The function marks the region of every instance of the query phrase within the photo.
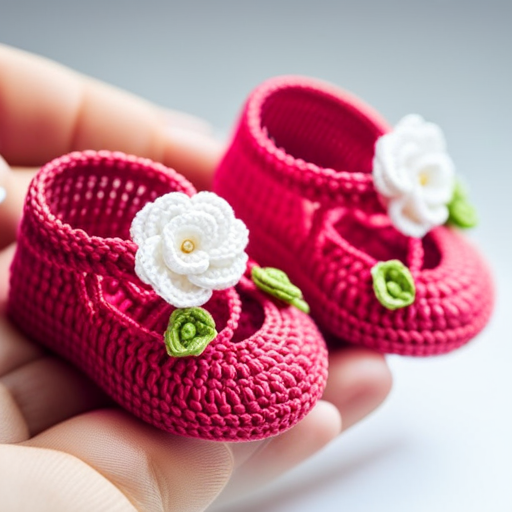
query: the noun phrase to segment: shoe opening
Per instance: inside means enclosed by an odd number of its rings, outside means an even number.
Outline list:
[[[310,88],[290,87],[275,92],[266,99],[262,107],[261,116],[261,128],[276,146],[295,158],[326,168],[342,171],[371,173],[375,142],[382,132],[371,120],[351,104],[329,94]]]
[[[366,223],[355,215],[350,210],[346,210],[339,220],[334,225],[334,229],[338,235],[352,246],[364,253],[369,255],[378,261],[385,261],[393,259],[398,259],[407,265],[408,238],[389,225],[385,226],[374,226]]]
[[[238,327],[235,331],[231,341],[234,343],[238,343],[246,340],[258,332],[261,328],[263,324],[265,316],[262,305],[248,293],[242,290],[238,290],[239,292],[242,303],[242,308],[241,315],[239,320]]]
[[[132,282],[105,277],[100,279],[100,287],[101,299],[113,310],[120,316],[135,322],[148,331],[163,334],[167,328],[169,318],[174,308],[151,291],[145,289]]]
[[[434,239],[429,232],[422,240],[422,244],[424,253],[423,258],[423,264],[422,269],[426,270],[431,269],[438,267],[441,261],[441,252],[437,244]]]
[[[390,225],[372,225],[352,211],[346,210],[333,225],[336,235],[360,251],[371,256],[378,261],[387,261],[393,259],[397,259],[408,265],[409,238],[403,235]],[[423,256],[422,270],[433,269],[441,263],[441,253],[431,233],[422,238]]]
[[[64,223],[68,224],[74,229],[82,229],[90,236],[128,239],[131,223],[135,215],[145,204],[170,191],[168,184],[149,174],[141,178],[140,169],[136,180],[132,169],[128,168],[113,172],[112,167],[94,165],[90,163],[84,163],[74,168],[72,172],[61,172],[52,177],[52,183],[46,186],[46,201],[52,214]]]
[[[133,321],[139,326],[158,335],[163,335],[168,327],[170,317],[175,308],[161,299],[154,291],[145,288],[129,281],[106,277],[101,277],[100,281],[101,299],[121,317],[125,317],[126,321]],[[215,320],[217,332],[222,331],[226,326],[230,317],[230,312],[226,301],[222,295],[214,294],[211,300],[202,307],[210,312]]]

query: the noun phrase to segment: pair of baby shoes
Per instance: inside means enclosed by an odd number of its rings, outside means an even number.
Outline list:
[[[489,272],[475,249],[454,229],[441,224],[472,225],[474,213],[457,181],[439,129],[417,117],[408,117],[392,132],[376,114],[357,100],[321,82],[287,76],[264,83],[249,98],[231,144],[215,176],[214,192],[198,192],[178,173],[149,160],[108,151],[72,153],[44,165],[29,187],[11,274],[8,314],[24,333],[77,365],[124,408],[152,425],[175,434],[221,441],[255,440],[279,434],[303,419],[323,393],[327,375],[327,350],[320,329],[342,340],[383,351],[414,355],[438,354],[454,349],[471,339],[487,322],[494,298]]]

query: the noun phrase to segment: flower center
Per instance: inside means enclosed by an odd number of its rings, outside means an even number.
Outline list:
[[[429,177],[427,172],[420,172],[419,175],[419,182],[421,186],[425,186],[427,185],[429,181]]]
[[[181,245],[181,251],[188,254],[194,251],[195,247],[195,246],[192,240],[187,239],[183,241]]]
[[[196,326],[192,323],[190,322],[186,322],[181,329],[181,333],[180,333],[183,340],[186,341],[190,340],[194,338],[197,332]]]

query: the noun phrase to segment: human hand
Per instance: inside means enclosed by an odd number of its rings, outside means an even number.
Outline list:
[[[9,266],[14,250],[16,228],[21,214],[24,193],[35,168],[60,155],[73,150],[92,149],[119,150],[160,161],[182,173],[200,189],[208,188],[223,147],[210,136],[206,124],[182,114],[167,112],[126,93],[84,77],[50,62],[0,45],[0,153],[10,165],[0,158],[0,185],[6,189],[7,197],[0,207],[0,384],[0,467],[0,493],[5,510],[98,511],[195,511],[204,510],[222,493],[216,503],[221,503],[255,489],[291,468],[322,448],[342,430],[356,423],[381,403],[390,389],[391,377],[383,357],[365,349],[345,348],[331,355],[329,381],[323,398],[304,420],[284,434],[268,440],[234,444],[204,441],[171,435],[144,424],[116,406],[75,368],[29,341],[13,328],[5,316]]]

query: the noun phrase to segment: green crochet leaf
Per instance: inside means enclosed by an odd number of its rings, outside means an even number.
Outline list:
[[[286,273],[277,268],[267,267],[261,267],[253,266],[251,273],[252,279],[258,288],[271,295],[291,305],[308,314],[310,310],[309,305],[303,300],[303,296],[301,290],[291,283]]]
[[[415,286],[413,278],[408,268],[403,263],[398,260],[389,260],[389,261],[377,263],[371,270],[374,291],[377,298],[382,305],[388,309],[393,310],[408,306],[414,302],[415,298]]]
[[[477,225],[478,221],[478,218],[476,210],[473,205],[469,202],[467,192],[464,186],[458,181],[457,181],[451,201],[447,204],[449,215],[447,223],[462,228],[471,228]]]
[[[196,356],[200,355],[211,341],[217,336],[215,321],[209,312],[202,308],[198,307],[177,309],[171,314],[168,326],[164,336],[167,352],[171,356],[175,357]]]

